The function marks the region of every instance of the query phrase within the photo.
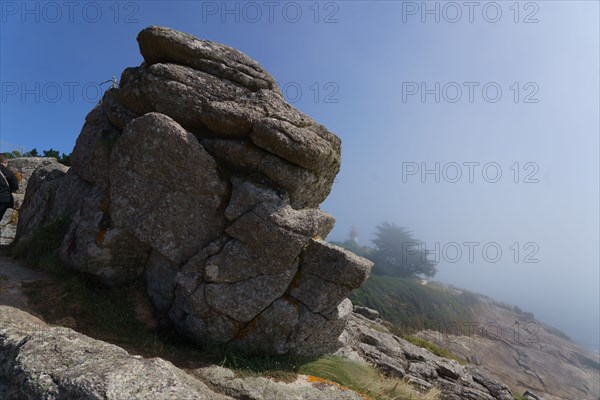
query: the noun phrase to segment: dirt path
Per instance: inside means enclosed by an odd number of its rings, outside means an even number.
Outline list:
[[[3,248],[0,252],[0,304],[15,307],[30,312],[32,311],[27,302],[27,297],[23,294],[22,285],[24,284],[38,281],[48,279],[47,276],[37,271],[32,270],[14,261],[10,258],[6,257],[6,254]]]

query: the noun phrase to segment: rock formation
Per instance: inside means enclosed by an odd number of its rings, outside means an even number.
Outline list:
[[[13,242],[16,235],[19,211],[25,195],[25,191],[29,180],[34,171],[41,165],[45,165],[55,163],[56,159],[52,158],[38,157],[21,157],[19,158],[9,159],[8,167],[14,172],[19,182],[19,190],[14,194],[15,202],[14,210],[9,208],[0,222],[0,245],[7,245]]]
[[[51,326],[23,311],[8,306],[0,306],[0,398],[4,400],[29,399],[79,399],[130,400],[205,399],[214,400],[269,399],[360,400],[365,397],[335,385],[309,381],[308,377],[300,375],[293,382],[283,383],[260,377],[239,378],[235,376],[233,371],[215,366],[203,368],[194,372],[201,380],[176,367],[169,362],[159,358],[148,359],[133,355],[117,346],[93,339],[68,328]]]
[[[255,62],[235,49],[162,27],[149,27],[138,35],[143,65],[123,71],[119,88],[110,89],[87,117],[72,154],[72,169],[55,164],[39,168],[29,183],[17,234],[25,239],[34,229],[66,214],[72,219],[59,251],[62,262],[109,285],[120,285],[143,277],[150,297],[158,313],[194,340],[210,339],[237,344],[252,352],[283,354],[313,354],[333,350],[353,308],[346,295],[364,282],[373,264],[323,240],[334,226],[334,218],[317,208],[328,194],[340,166],[340,139],[323,127],[285,102],[273,78]]]
[[[9,400],[27,398],[62,399],[165,399],[264,400],[271,399],[358,400],[366,397],[334,384],[301,375],[287,383],[259,376],[240,376],[231,370],[216,366],[209,366],[185,371],[160,358],[144,358],[130,354],[120,347],[91,338],[65,327],[51,326],[23,311],[7,306],[0,306],[0,398]],[[438,387],[441,393],[440,400],[515,400],[507,386],[483,373],[474,366],[462,366],[454,361],[437,356],[390,333],[380,321],[372,321],[354,312],[342,337],[344,346],[337,354],[359,361],[366,361],[377,366],[387,374],[404,380],[424,389]],[[524,398],[542,399],[531,392],[525,392]]]
[[[461,365],[454,360],[437,356],[425,349],[417,346],[391,333],[383,321],[373,316],[369,318],[354,312],[341,338],[344,345],[336,354],[351,359],[367,361],[391,376],[395,376],[424,389],[428,389],[435,386],[441,390],[443,400],[513,400],[514,396],[510,389],[504,384],[483,373],[472,365]]]
[[[581,348],[573,342],[563,333],[534,319],[532,314],[522,312],[517,308],[498,302],[479,294],[479,315],[471,335],[449,335],[431,331],[422,331],[420,335],[431,342],[448,349],[454,354],[470,361],[483,373],[492,374],[498,379],[514,388],[527,393],[522,397],[534,399],[541,398],[547,400],[578,399],[598,400],[600,392],[600,360],[598,355]]]

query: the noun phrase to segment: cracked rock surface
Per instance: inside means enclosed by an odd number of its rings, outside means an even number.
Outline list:
[[[341,141],[337,136],[287,103],[272,77],[252,59],[235,49],[166,28],[151,26],[137,36],[144,63],[123,72],[119,88],[108,89],[101,102],[88,114],[72,155],[72,166],[69,170],[55,163],[43,166],[34,173],[28,187],[17,235],[26,238],[33,230],[67,213],[72,219],[59,251],[61,260],[74,269],[91,275],[108,285],[119,285],[138,279],[146,280],[148,293],[159,316],[193,339],[236,343],[252,353],[315,355],[339,348],[338,339],[353,308],[346,296],[366,280],[373,263],[323,240],[334,226],[334,218],[318,208],[327,196],[340,167]]]

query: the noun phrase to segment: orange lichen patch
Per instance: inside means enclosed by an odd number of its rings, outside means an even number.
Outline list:
[[[19,211],[18,210],[14,210],[10,218],[9,223],[12,224],[17,224],[19,215]]]
[[[96,243],[97,245],[101,245],[104,241],[107,230],[105,229],[100,229],[96,237]]]
[[[333,386],[341,390],[346,391],[350,391],[355,393],[362,397],[363,399],[368,400],[373,400],[368,396],[366,395],[352,390],[335,382],[322,378],[311,375],[307,375],[307,382],[309,383],[313,383],[317,385],[328,385]]]
[[[24,176],[19,172],[15,172],[14,174],[17,181],[20,182],[24,179]]]
[[[315,240],[322,240],[322,238],[318,235],[316,234],[312,236],[312,239]]]
[[[259,320],[262,318],[260,314],[253,319],[245,326],[239,330],[235,336],[235,339],[239,340],[244,338],[247,337],[250,332],[256,330]]]
[[[312,375],[308,375],[310,376],[307,376],[307,381],[310,383],[321,383],[330,384],[334,386],[342,386],[338,384],[329,380],[318,377]]]

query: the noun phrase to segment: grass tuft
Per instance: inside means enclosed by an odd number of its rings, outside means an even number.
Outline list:
[[[409,384],[399,379],[384,376],[376,369],[368,364],[354,361],[339,357],[324,357],[300,366],[298,372],[309,376],[309,380],[316,382],[323,380],[334,382],[342,388],[346,388],[363,395],[366,399],[385,400],[438,400],[440,393],[436,388],[424,393],[418,392]]]
[[[54,256],[60,245],[66,233],[70,223],[70,219],[65,216],[56,220],[35,230],[28,238],[19,240],[16,244],[12,245],[11,253],[14,258],[24,260],[28,265],[42,269],[51,272],[45,268],[51,269],[56,266],[56,262],[50,259]]]

